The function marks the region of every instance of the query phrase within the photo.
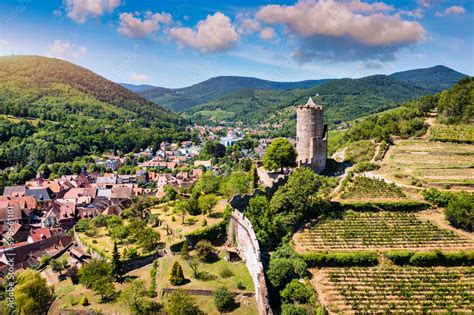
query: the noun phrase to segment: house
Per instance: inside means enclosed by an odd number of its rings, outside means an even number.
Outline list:
[[[41,221],[41,226],[46,227],[52,227],[58,225],[65,230],[72,228],[76,222],[76,206],[74,202],[67,201],[63,200],[55,200],[50,206],[47,210],[47,213],[43,217]]]
[[[47,239],[52,237],[51,230],[47,227],[42,227],[44,228],[32,229],[31,229],[28,237],[27,242],[31,244],[32,243]]]
[[[112,190],[111,194],[110,201],[112,205],[117,205],[119,204],[127,208],[131,205],[132,201],[131,200],[132,192],[132,188],[128,187],[113,187]]]
[[[70,248],[69,252],[71,257],[78,261],[79,263],[84,264],[84,263],[92,258],[90,254],[89,254],[80,247],[78,246],[74,246]]]
[[[14,205],[16,206],[9,206],[6,208],[0,208],[0,225],[6,225],[9,221],[13,223],[17,223],[21,225],[28,225],[29,223],[29,214],[24,211],[19,205]]]
[[[33,196],[36,200],[38,204],[42,205],[46,205],[56,197],[54,193],[48,188],[36,188],[34,189],[29,189],[25,191],[25,195],[28,196]]]
[[[113,185],[117,184],[118,178],[115,176],[100,176],[102,177],[97,177],[96,182],[96,186],[99,187],[112,188]]]
[[[197,167],[201,167],[201,166],[207,169],[208,170],[212,169],[212,164],[211,160],[198,160],[194,162],[194,166]]]
[[[203,175],[203,170],[201,169],[193,169],[192,172],[192,176],[198,178]]]
[[[23,225],[16,223],[14,223],[11,227],[10,229],[9,226],[5,225],[0,226],[0,230],[1,234],[2,237],[8,235],[5,233],[9,233],[8,237],[12,239],[7,240],[9,242],[13,241],[13,243],[26,242],[28,238],[29,232],[28,228],[27,228]]]
[[[107,160],[104,165],[106,169],[110,169],[114,171],[117,171],[119,167],[119,160],[111,158]]]
[[[13,197],[24,196],[25,194],[26,189],[25,186],[9,186],[5,187],[3,192],[3,196],[9,197]]]

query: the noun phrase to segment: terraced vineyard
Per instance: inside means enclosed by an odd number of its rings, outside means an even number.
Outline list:
[[[351,182],[344,190],[344,191],[341,195],[341,199],[355,199],[378,198],[402,198],[406,196],[399,187],[392,183],[388,183],[383,180],[379,179],[374,179],[366,177],[360,176],[356,176]]]
[[[474,126],[470,125],[435,125],[430,128],[430,140],[435,141],[451,142],[455,142],[474,143]]]
[[[316,277],[321,290],[325,295],[325,300],[329,302],[327,306],[330,311],[339,314],[389,314],[393,313],[400,314],[424,314],[428,313],[447,314],[472,314],[474,310],[474,267],[433,267],[429,268],[415,267],[388,267],[326,268],[319,271]]]
[[[419,219],[413,212],[361,212],[347,211],[340,214],[340,218],[329,218],[296,234],[294,238],[296,249],[300,252],[305,252],[323,250],[356,250],[393,248],[394,249],[432,249],[461,247],[466,248],[474,248],[474,241],[461,236],[452,231],[443,229],[428,221]]]

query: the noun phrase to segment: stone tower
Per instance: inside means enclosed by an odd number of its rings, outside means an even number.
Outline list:
[[[296,145],[297,153],[297,162],[298,166],[306,166],[318,173],[322,172],[325,169],[327,156],[327,144],[328,134],[327,125],[324,124],[323,119],[323,107],[319,104],[315,104],[311,96],[306,104],[297,107]]]

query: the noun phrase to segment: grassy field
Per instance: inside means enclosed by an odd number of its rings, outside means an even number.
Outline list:
[[[221,256],[219,260],[213,263],[201,263],[197,271],[205,271],[215,276],[215,280],[204,281],[193,278],[193,274],[192,270],[179,254],[173,257],[167,256],[159,260],[162,272],[157,276],[157,283],[159,287],[179,288],[171,285],[168,279],[174,261],[178,261],[182,268],[185,278],[191,281],[178,287],[184,289],[204,289],[213,290],[221,286],[226,286],[229,290],[238,291],[236,282],[241,281],[245,287],[245,291],[253,292],[253,283],[244,262],[228,262]],[[221,271],[226,268],[228,268],[233,272],[233,276],[226,278],[220,276]]]
[[[396,142],[396,145],[391,147],[383,161],[382,167],[378,172],[383,174],[391,180],[404,184],[422,184],[422,186],[433,186],[446,187],[451,185],[455,188],[474,189],[474,145],[470,144],[435,142],[420,140],[404,140]]]
[[[474,144],[474,125],[436,125],[431,127],[429,132],[430,136],[430,140],[435,141],[451,142],[468,143]]]
[[[305,252],[331,250],[342,251],[376,249],[429,249],[469,247],[474,249],[474,242],[452,231],[441,228],[429,221],[418,218],[416,214],[409,212],[363,212],[347,211],[334,218],[327,218],[309,228],[295,234],[293,239],[298,252]]]
[[[215,110],[207,110],[199,111],[198,113],[206,117],[213,118],[211,119],[218,120],[223,120],[233,118],[235,115],[235,113],[217,109]]]
[[[385,266],[386,267],[332,268],[324,268],[318,271],[314,270],[315,279],[313,283],[321,288],[325,295],[326,305],[330,311],[339,314],[424,314],[428,313],[447,314],[472,314],[474,302],[474,269],[470,267],[434,267],[430,268]]]

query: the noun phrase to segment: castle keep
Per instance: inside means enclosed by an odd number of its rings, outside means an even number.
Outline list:
[[[298,166],[306,166],[318,173],[322,172],[325,168],[327,156],[327,142],[328,134],[327,125],[324,124],[323,119],[323,107],[319,104],[315,104],[311,96],[306,104],[297,107],[296,146],[298,156],[297,157],[297,162]]]

